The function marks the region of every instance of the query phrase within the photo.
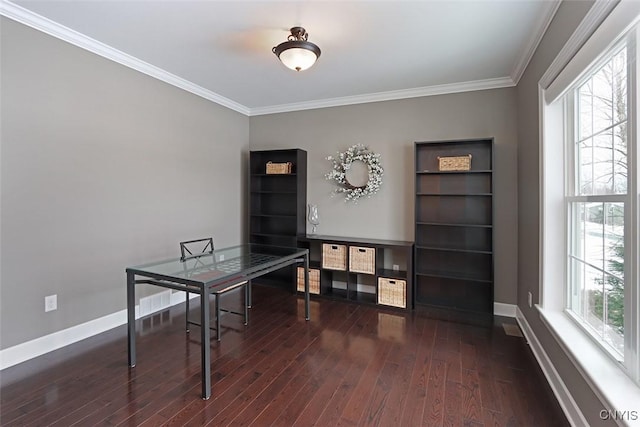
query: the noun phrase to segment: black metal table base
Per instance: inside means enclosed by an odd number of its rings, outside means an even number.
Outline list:
[[[157,273],[134,267],[126,269],[127,279],[127,307],[128,329],[128,365],[132,368],[136,366],[136,349],[135,288],[136,284],[149,284],[166,288],[200,294],[200,311],[201,367],[202,399],[207,400],[211,395],[211,346],[204,344],[210,342],[211,334],[209,295],[216,291],[216,286],[220,286],[231,280],[249,280],[293,264],[303,263],[305,274],[305,319],[310,321],[309,271],[309,257],[308,250],[304,249],[292,256],[287,256],[275,259],[266,263],[264,268],[253,266],[246,271],[241,271],[232,277],[225,277],[204,282],[165,274]],[[137,275],[145,278],[136,280]],[[247,292],[252,287],[248,285]]]

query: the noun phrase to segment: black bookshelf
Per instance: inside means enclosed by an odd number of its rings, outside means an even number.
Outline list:
[[[299,149],[283,149],[279,150],[250,151],[249,180],[249,242],[266,245],[297,247],[300,238],[306,234],[306,211],[307,155],[306,151]],[[295,268],[291,267],[277,271],[256,279],[258,283],[281,287],[291,290],[295,290]],[[292,166],[291,173],[281,174],[268,174],[266,170],[267,162],[280,163],[291,162]]]
[[[415,259],[414,298],[416,308],[447,319],[491,324],[493,316],[493,288],[494,270],[493,235],[493,138],[464,140],[424,142],[415,142]],[[439,166],[439,157],[454,157],[472,155],[470,170],[443,171]]]

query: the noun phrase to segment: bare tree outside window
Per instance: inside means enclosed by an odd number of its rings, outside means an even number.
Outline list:
[[[575,149],[576,176],[575,195],[582,199],[570,202],[574,220],[570,258],[572,277],[572,285],[569,308],[595,330],[600,337],[622,355],[624,351],[624,203],[614,197],[627,194],[627,50],[626,45],[611,56],[609,60],[576,90],[577,119]]]
[[[579,195],[615,194],[627,194],[627,65],[625,48],[620,51],[584,84],[578,90],[578,104],[579,112],[578,139]]]

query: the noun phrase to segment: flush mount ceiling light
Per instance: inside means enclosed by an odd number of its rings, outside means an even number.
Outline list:
[[[303,27],[294,27],[290,29],[291,33],[288,37],[288,41],[282,43],[272,49],[273,52],[285,66],[293,70],[299,71],[309,69],[316,61],[321,53],[320,48],[314,43],[307,41],[309,35]]]

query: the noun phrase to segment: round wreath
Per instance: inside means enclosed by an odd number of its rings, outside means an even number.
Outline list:
[[[382,183],[383,171],[380,161],[380,154],[373,153],[368,147],[362,144],[357,144],[352,146],[344,152],[338,152],[336,156],[328,156],[326,159],[332,162],[332,170],[324,176],[330,181],[335,181],[338,186],[334,191],[335,194],[341,193],[345,193],[345,201],[356,201],[360,198],[365,197],[369,197],[374,194],[379,190]],[[354,161],[361,161],[367,165],[369,178],[367,183],[362,186],[353,186],[347,179],[346,175]]]

